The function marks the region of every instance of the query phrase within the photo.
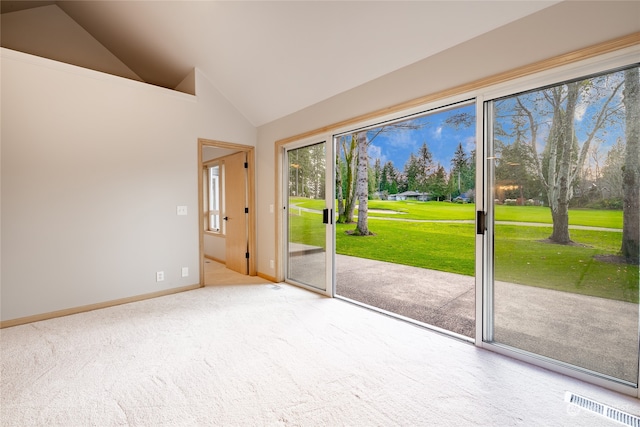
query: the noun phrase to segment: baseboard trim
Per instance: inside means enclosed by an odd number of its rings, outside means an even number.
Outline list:
[[[159,291],[141,295],[114,300],[72,308],[14,319],[4,321],[0,321],[0,329],[36,322],[75,314],[111,307],[115,306],[154,298],[183,292],[197,289],[203,286],[199,284],[185,286]]]
[[[257,276],[270,281],[274,283],[276,283],[278,282],[275,277],[271,276],[258,272],[257,271]]]
[[[226,261],[221,259],[215,258],[217,257],[210,256],[205,254],[204,257],[205,258],[219,263],[224,264],[226,265]]]

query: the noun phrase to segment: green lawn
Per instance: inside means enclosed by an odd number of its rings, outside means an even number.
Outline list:
[[[392,214],[394,218],[432,220],[473,220],[475,217],[475,208],[473,204],[458,204],[443,202],[392,201],[389,201],[371,200],[368,205],[370,217],[379,217],[392,216],[388,213],[382,212],[377,212],[380,210],[384,211],[399,212],[395,214]]]
[[[361,237],[348,235],[344,231],[354,229],[354,224],[337,224],[336,231],[336,253],[420,267],[469,275],[474,275],[474,251],[475,229],[473,224],[453,224],[402,222],[369,219],[369,226],[376,234],[375,236]]]
[[[623,219],[622,211],[585,209],[569,209],[569,224],[586,226],[622,229]],[[496,205],[496,220],[501,221],[509,221],[528,222],[552,224],[551,213],[549,207],[535,206],[514,206]]]
[[[322,213],[312,213],[303,211],[298,212],[294,209],[289,212],[289,240],[296,243],[300,243],[313,246],[324,247],[325,245],[325,240],[324,227],[321,226],[322,217]]]
[[[502,221],[538,222],[547,223],[549,227],[516,226],[497,224],[495,232],[495,279],[499,280],[638,303],[638,291],[639,275],[637,266],[607,263],[596,260],[595,255],[614,254],[620,249],[621,232],[585,230],[571,230],[571,236],[580,246],[557,245],[540,242],[551,233],[551,222],[548,208],[532,207],[498,206],[497,217]],[[336,224],[336,253],[474,276],[475,258],[475,228],[474,224],[426,222],[402,222],[377,219],[371,214],[368,227],[377,235],[365,237],[350,236],[345,231],[355,229],[355,224]],[[371,209],[406,209],[407,215],[386,214],[392,218],[435,219],[473,219],[474,206],[436,202],[403,202],[371,201]],[[290,216],[296,241],[318,246],[322,244],[324,236],[317,225],[321,220],[321,214],[301,211]],[[571,224],[621,228],[622,213],[614,211],[571,210],[570,217]],[[305,201],[296,205],[312,209],[322,208],[323,201]]]
[[[619,250],[621,243],[621,233],[585,230],[573,230],[571,234],[574,241],[580,242],[581,246],[558,245],[541,242],[549,236],[551,228],[528,227],[497,225],[495,235],[495,279],[498,280],[625,301],[638,303],[639,270],[637,266],[609,263],[596,260],[595,255],[615,254]]]
[[[432,220],[475,220],[475,204],[460,204],[445,202],[389,201],[369,200],[369,218],[386,217],[409,219]],[[570,209],[569,214],[569,225],[591,226],[622,229],[622,211],[583,209]],[[552,224],[550,208],[540,206],[514,206],[496,205],[496,221],[513,221]],[[323,200],[314,200],[302,198],[292,198],[292,202],[297,206],[310,209],[322,210],[325,205]],[[387,212],[377,212],[381,210]]]

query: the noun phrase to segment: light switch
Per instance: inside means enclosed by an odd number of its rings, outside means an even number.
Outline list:
[[[187,215],[187,206],[177,206],[177,215]]]

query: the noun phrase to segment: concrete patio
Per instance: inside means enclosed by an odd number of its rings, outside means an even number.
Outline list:
[[[636,383],[638,368],[638,304],[503,282],[496,282],[494,292],[494,341],[589,369]],[[357,301],[471,338],[475,338],[475,281],[473,277],[341,255],[336,255],[336,294]]]
[[[494,341],[579,366],[633,383],[637,381],[638,361],[638,304],[496,281],[494,292]],[[475,338],[475,281],[473,277],[336,254],[336,295],[471,338]],[[323,252],[306,249],[295,257],[295,271],[299,280],[317,278],[321,274],[315,266],[322,265]]]

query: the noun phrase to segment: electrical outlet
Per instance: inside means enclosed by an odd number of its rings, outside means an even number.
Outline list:
[[[177,206],[177,215],[187,215],[188,211],[187,206]]]
[[[158,271],[160,272],[156,272],[156,282],[160,282],[165,280],[165,276],[163,271]]]
[[[188,277],[189,275],[189,271],[188,267],[182,267],[181,272],[181,277]]]

